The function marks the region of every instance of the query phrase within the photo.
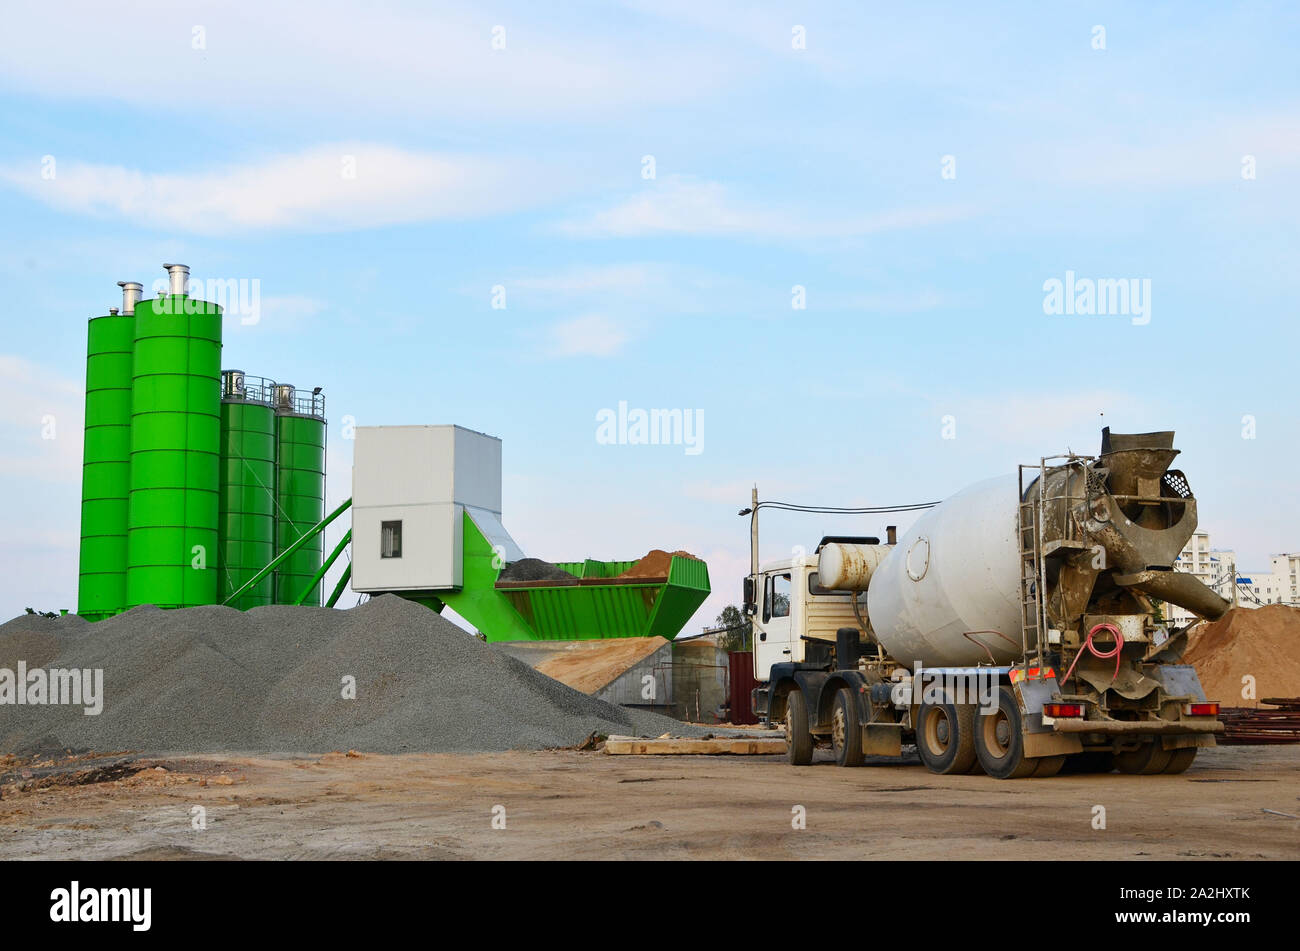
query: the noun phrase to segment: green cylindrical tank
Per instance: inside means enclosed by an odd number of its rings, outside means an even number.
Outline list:
[[[181,282],[180,291],[136,304],[130,437],[131,461],[127,543],[127,608],[146,603],[171,608],[217,603],[219,486],[221,307],[185,296]]]
[[[135,319],[132,311],[140,285],[124,283],[124,310],[89,320],[78,597],[78,614],[89,620],[99,620],[122,611],[126,605],[127,508],[130,484],[130,430],[133,344]]]
[[[326,428],[323,397],[318,394],[300,397],[292,386],[276,385],[277,521],[276,554],[284,551],[324,517]],[[304,591],[322,562],[323,538],[317,534],[276,570],[275,603],[290,604]],[[318,581],[303,604],[320,606],[321,586]]]
[[[222,377],[219,521],[218,599],[223,601],[272,560],[275,554],[276,416],[272,403],[273,382],[260,378],[248,377],[241,371],[227,370]],[[239,610],[274,603],[274,577],[269,575],[231,604]]]

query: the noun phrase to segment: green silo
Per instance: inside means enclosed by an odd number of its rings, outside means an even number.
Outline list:
[[[272,403],[274,383],[263,378],[246,376],[242,371],[226,370],[222,376],[219,522],[218,599],[223,601],[272,561],[275,553],[276,416]],[[270,574],[231,605],[244,609],[274,603],[274,578]]]
[[[326,424],[324,416],[324,398],[318,393],[300,397],[294,387],[281,384],[275,387],[276,435],[277,556],[324,518]],[[303,592],[322,563],[323,539],[317,534],[276,570],[275,603],[290,604]],[[321,585],[317,583],[303,603],[319,607]]]
[[[171,608],[211,604],[217,601],[220,406],[221,307],[187,296],[187,267],[167,264],[171,282],[168,293],[136,304],[130,437],[131,463],[128,511],[126,607],[148,604]]]
[[[127,511],[130,477],[130,426],[135,304],[142,286],[134,282],[118,282],[123,289],[123,308],[89,320],[78,597],[78,614],[89,620],[99,620],[124,610],[126,603],[126,563]]]

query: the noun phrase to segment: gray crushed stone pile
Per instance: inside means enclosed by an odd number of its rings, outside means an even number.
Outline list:
[[[353,749],[378,753],[499,751],[575,746],[594,733],[648,736],[703,733],[667,717],[621,707],[578,692],[473,637],[425,607],[390,594],[349,610],[268,605],[243,612],[220,606],[164,611],[146,605],[92,625],[79,618],[19,617],[0,626],[0,667],[103,669],[103,712],[87,717],[82,706],[0,704],[0,753],[63,748],[98,751],[311,753]],[[356,699],[344,699],[344,678],[355,678]]]
[[[526,558],[508,564],[498,577],[498,581],[511,582],[542,581],[577,582],[577,576],[551,563],[535,558]]]

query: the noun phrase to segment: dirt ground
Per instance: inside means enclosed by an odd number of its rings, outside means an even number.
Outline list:
[[[672,859],[872,858],[1297,859],[1300,849],[1300,745],[1206,749],[1188,772],[1180,776],[1064,775],[1050,779],[1000,782],[981,776],[937,777],[912,760],[844,770],[827,761],[795,769],[778,757],[635,757],[576,751],[383,756],[334,753],[323,757],[187,756],[142,759],[128,755],[0,762],[0,859],[161,859]],[[795,828],[800,806],[807,828]],[[1094,828],[1103,806],[1105,829]]]

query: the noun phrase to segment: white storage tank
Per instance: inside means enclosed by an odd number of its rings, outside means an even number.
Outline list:
[[[1012,474],[977,483],[947,499],[921,517],[899,540],[897,546],[871,575],[868,591],[868,616],[876,636],[894,659],[911,668],[918,659],[925,666],[956,666],[988,663],[990,650],[998,663],[1010,663],[1021,656],[1018,529],[1018,478]],[[966,633],[994,629],[1006,638],[988,634]]]

